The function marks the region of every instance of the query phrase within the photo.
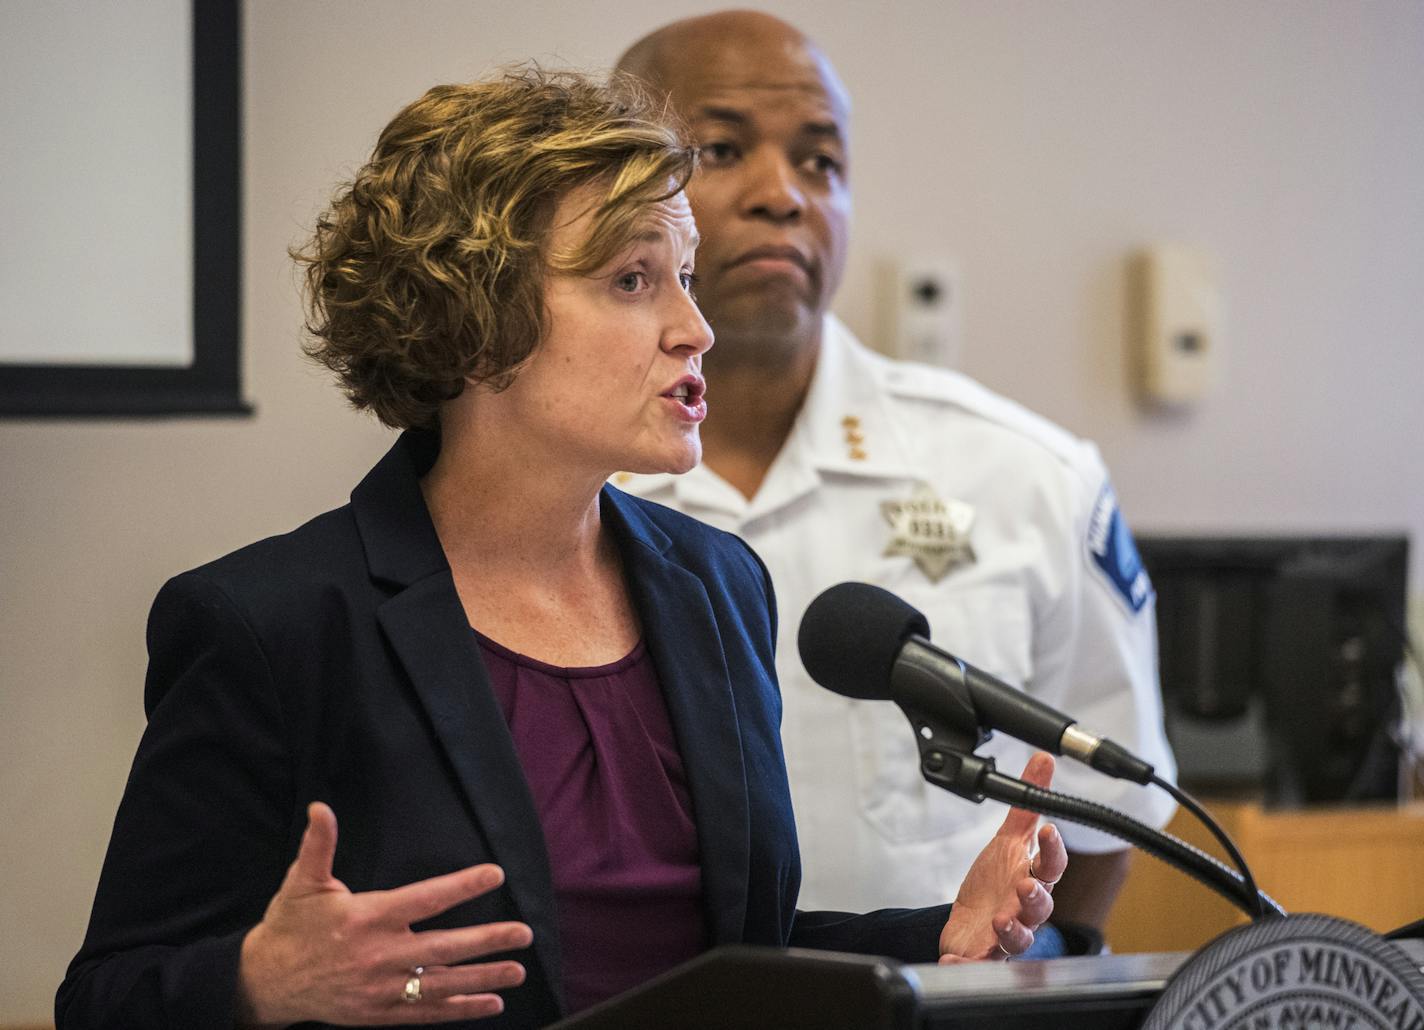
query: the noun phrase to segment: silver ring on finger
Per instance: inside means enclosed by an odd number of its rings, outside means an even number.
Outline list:
[[[414,966],[411,971],[411,975],[407,980],[400,996],[403,1003],[412,1004],[420,1001],[422,997],[422,976],[425,970],[423,966]]]
[[[996,946],[1001,954],[1004,960],[1008,960],[1013,958],[1013,955],[1004,948],[1001,942],[996,942]]]
[[[1055,885],[1061,878],[1050,880],[1045,880],[1034,871],[1034,862],[1037,855],[1030,857],[1028,870],[1030,877],[1036,880],[1046,888],[1050,888]]]

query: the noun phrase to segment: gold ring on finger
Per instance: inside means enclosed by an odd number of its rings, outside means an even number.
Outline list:
[[[411,976],[407,979],[400,998],[404,1003],[413,1004],[421,1000],[422,996],[422,984],[421,979],[424,972],[424,966],[414,966],[411,972]]]

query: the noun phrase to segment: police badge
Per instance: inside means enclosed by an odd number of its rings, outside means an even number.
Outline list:
[[[882,502],[881,510],[893,533],[882,556],[908,555],[932,583],[938,583],[951,569],[976,561],[969,537],[975,516],[974,508],[959,500],[941,500],[927,484],[920,484],[909,499]]]

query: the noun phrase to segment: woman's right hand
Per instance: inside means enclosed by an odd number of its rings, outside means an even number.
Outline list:
[[[349,1025],[434,1023],[491,1016],[503,1011],[502,998],[492,992],[524,982],[524,966],[512,961],[461,965],[465,960],[530,945],[533,931],[524,923],[512,922],[416,932],[410,926],[487,892],[504,882],[501,868],[486,863],[391,890],[353,893],[331,874],[338,829],[331,807],[317,801],[308,807],[308,823],[296,857],[260,923],[249,932],[242,943],[238,982],[238,1025],[283,1026],[310,1020]],[[407,1001],[404,992],[417,967],[423,967],[419,975],[419,1001]]]

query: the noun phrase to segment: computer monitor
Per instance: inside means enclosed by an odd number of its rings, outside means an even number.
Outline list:
[[[1168,735],[1178,759],[1180,783],[1205,793],[1256,794],[1272,807],[1395,799],[1399,791],[1399,668],[1406,650],[1407,536],[1214,537],[1145,535],[1137,542],[1156,589],[1160,668]]]

